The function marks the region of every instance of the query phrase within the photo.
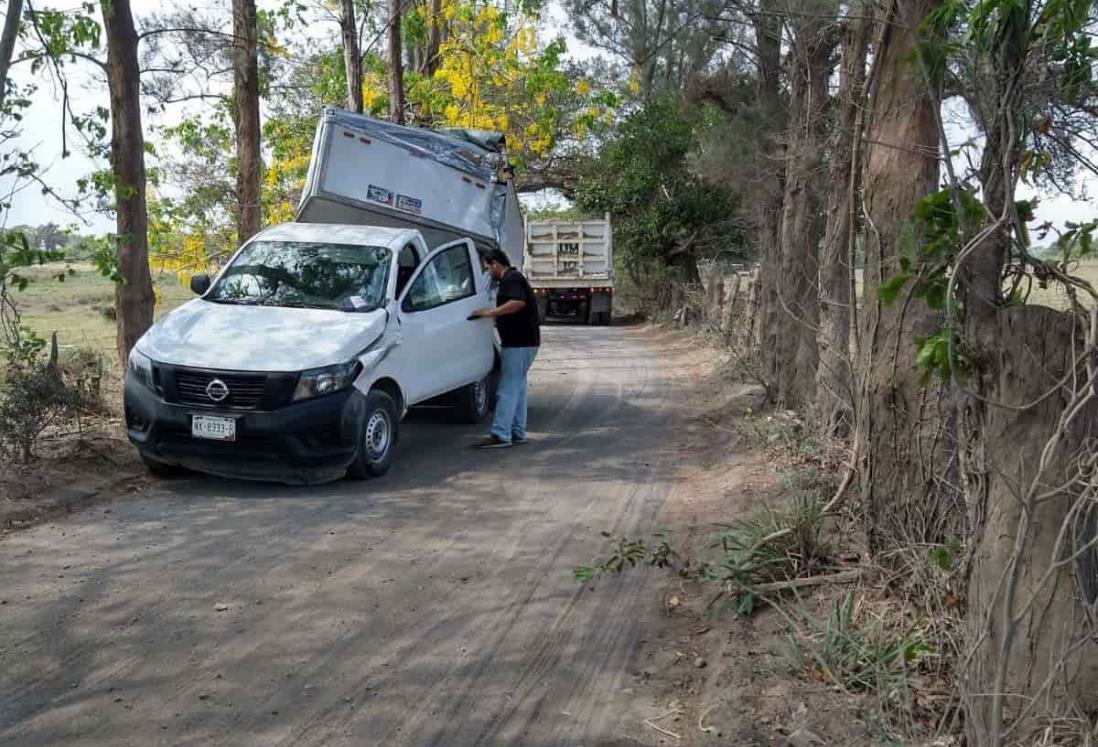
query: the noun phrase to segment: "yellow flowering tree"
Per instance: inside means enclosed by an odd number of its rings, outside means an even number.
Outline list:
[[[564,137],[583,136],[593,129],[605,125],[617,103],[613,94],[600,90],[564,63],[565,42],[560,37],[543,46],[537,36],[536,17],[522,13],[509,15],[497,4],[472,0],[443,0],[440,21],[445,30],[431,76],[411,71],[406,74],[406,97],[416,122],[433,127],[454,127],[489,130],[504,133],[509,155],[518,170],[547,157]],[[374,69],[367,75],[364,99],[374,102],[378,113],[387,105],[385,68]],[[411,23],[413,29],[426,24]],[[423,7],[413,13],[423,14]]]
[[[409,12],[406,33],[422,33],[436,19],[442,28],[438,52],[430,65],[409,65],[405,73],[406,96],[412,120],[417,126],[481,129],[504,133],[509,155],[521,180],[522,170],[538,167],[560,151],[563,142],[571,146],[613,122],[617,98],[567,64],[563,39],[542,43],[537,36],[536,17],[525,12],[507,14],[500,0],[443,0],[438,19],[425,18],[429,3]],[[184,196],[160,200],[150,220],[153,271],[173,272],[185,281],[190,274],[214,267],[235,249],[232,237],[233,136],[226,110],[219,109],[202,120],[186,120],[161,134],[185,155],[168,167]],[[308,166],[317,115],[323,105],[344,105],[346,86],[343,54],[336,40],[320,52],[279,44],[272,31],[266,43],[273,53],[271,72],[282,77],[270,85],[262,140],[266,162],[262,195],[263,223],[269,225],[292,220]],[[386,117],[388,108],[388,67],[381,57],[369,54],[364,61],[363,103],[366,113]],[[294,38],[287,26],[286,39]]]

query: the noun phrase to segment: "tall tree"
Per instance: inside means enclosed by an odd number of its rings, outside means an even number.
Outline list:
[[[906,232],[918,202],[938,187],[939,155],[936,104],[914,62],[918,45],[916,30],[924,17],[939,4],[939,0],[889,0],[883,16],[871,74],[866,154],[863,181],[867,233],[865,242],[864,309],[860,319],[861,351],[858,363],[860,479],[869,548],[876,555],[910,543],[941,541],[941,511],[937,508],[945,493],[939,483],[944,482],[943,429],[946,402],[940,385],[933,380],[924,385],[922,372],[916,363],[920,339],[934,334],[941,326],[940,313],[902,298],[886,305],[879,296],[882,281],[899,272]]]
[[[849,4],[844,21],[837,101],[838,111],[830,145],[827,185],[827,224],[820,256],[819,287],[819,362],[816,375],[816,412],[824,435],[843,437],[850,431],[853,409],[853,392],[850,367],[850,339],[854,277],[853,239],[858,229],[856,194],[860,183],[861,131],[863,125],[865,73],[872,4],[855,0]]]
[[[585,42],[612,55],[629,66],[643,101],[664,94],[680,94],[694,74],[704,71],[719,56],[728,25],[722,15],[728,4],[722,0],[568,0],[567,4],[577,36]]]
[[[8,0],[6,14],[3,29],[0,35],[0,108],[3,107],[7,89],[7,81],[15,44],[19,31],[21,19],[23,0]]]
[[[765,375],[771,384],[776,384],[778,378],[776,354],[781,312],[778,296],[778,278],[780,270],[780,240],[783,194],[781,162],[783,149],[778,138],[784,127],[784,113],[780,96],[781,28],[781,0],[759,0],[757,10],[752,17],[756,41],[756,101],[758,137],[753,172],[753,191],[755,195],[750,221],[759,260],[757,317],[754,321],[757,346],[762,355]]]
[[[430,0],[429,5],[428,32],[427,46],[423,72],[428,77],[433,76],[439,65],[439,54],[442,37],[442,0]]]
[[[339,18],[340,23],[347,82],[347,109],[359,113],[363,113],[363,64],[359,46],[358,33],[355,17],[354,0],[341,0]]]
[[[813,403],[818,362],[817,342],[819,273],[818,250],[824,227],[822,216],[824,181],[823,159],[829,103],[827,88],[831,56],[835,43],[834,8],[820,2],[808,14],[795,16],[791,21],[793,29],[789,117],[786,140],[786,166],[780,240],[781,263],[777,283],[781,310],[776,350],[777,397],[783,406],[800,408]]]
[[[1019,301],[1022,295],[1005,289],[1004,279],[1041,277],[1070,290],[1072,258],[1089,255],[1093,223],[1062,236],[1063,264],[1034,270],[1025,227],[1029,207],[1014,194],[1021,174],[1039,175],[1044,168],[1025,161],[1057,151],[1071,164],[1087,163],[1072,144],[1057,133],[1080,111],[1092,124],[1094,4],[1089,2],[990,0],[969,5],[961,23],[966,37],[971,90],[967,98],[985,137],[978,175],[982,207],[971,192],[954,182],[950,195],[957,235],[950,278],[957,287],[946,333],[956,335],[952,365],[968,374],[960,381],[963,479],[972,522],[972,560],[968,583],[969,666],[964,672],[970,745],[1032,744],[1059,719],[1085,713],[1090,733],[1098,684],[1098,649],[1094,638],[1098,600],[1098,515],[1094,507],[1094,424],[1098,419],[1095,357],[1098,353],[1098,321],[1093,314],[1094,290],[1086,304],[1076,302],[1066,311]],[[1080,132],[1080,143],[1094,135]]]
[[[114,182],[118,273],[121,279],[116,285],[116,301],[118,317],[117,346],[122,360],[126,360],[133,346],[153,322],[154,297],[148,261],[145,149],[141,112],[138,42],[129,0],[101,0],[101,9],[107,44],[106,70],[110,97],[111,141],[110,157]]]
[[[234,79],[234,119],[236,142],[236,166],[237,234],[238,242],[243,242],[261,229],[261,208],[260,193],[262,181],[262,162],[260,148],[260,133],[257,14],[255,0],[233,0],[233,44],[232,55]]]
[[[403,62],[401,28],[401,19],[402,13],[401,0],[389,0],[388,7],[388,55],[389,77],[389,116],[391,121],[403,125],[405,108],[405,99],[403,77]]]

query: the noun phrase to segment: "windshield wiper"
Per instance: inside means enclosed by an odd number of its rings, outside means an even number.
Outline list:
[[[290,308],[312,309],[333,310],[334,307],[320,305],[318,304],[309,304],[298,302],[279,302],[277,303],[271,303],[266,305]]]
[[[250,306],[261,305],[265,305],[262,299],[254,298],[228,299],[216,299],[212,298],[207,300],[217,303],[232,305],[246,305]]]

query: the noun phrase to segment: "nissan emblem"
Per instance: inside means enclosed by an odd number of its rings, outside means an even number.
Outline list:
[[[215,378],[208,383],[205,389],[207,395],[213,402],[222,402],[229,396],[230,392],[229,388],[222,380]]]

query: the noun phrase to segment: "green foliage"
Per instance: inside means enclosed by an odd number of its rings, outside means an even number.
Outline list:
[[[950,328],[943,328],[930,335],[917,338],[916,364],[923,371],[923,383],[936,376],[940,381],[948,381],[954,376],[964,376],[969,372],[966,360],[962,354],[962,343],[955,331]]]
[[[29,277],[19,272],[20,268],[25,268],[64,260],[65,256],[62,251],[32,248],[25,232],[16,230],[0,231],[0,288],[12,287],[18,290],[24,290],[31,281]],[[63,282],[66,276],[71,273],[71,268],[57,273],[56,279]]]
[[[719,539],[721,558],[717,564],[700,564],[695,572],[702,579],[719,584],[729,592],[731,605],[740,615],[750,615],[757,609],[758,597],[754,588],[760,584],[786,580],[817,572],[831,554],[831,549],[822,537],[823,523],[821,493],[833,487],[815,468],[809,468],[786,473],[783,477],[790,500],[787,506],[776,510],[769,507],[752,516],[734,521],[726,526]]]
[[[795,661],[798,667],[815,678],[826,680],[847,690],[877,692],[887,699],[899,702],[906,701],[910,674],[934,652],[924,628],[918,625],[911,625],[901,630],[890,630],[880,623],[863,623],[855,618],[856,597],[854,592],[850,592],[830,606],[826,620],[819,620],[803,610],[799,612],[800,621],[807,630],[807,636],[791,632]]]
[[[903,241],[899,272],[885,279],[878,288],[878,297],[885,304],[892,304],[909,282],[913,283],[911,296],[925,300],[932,309],[945,309],[949,272],[966,232],[979,223],[983,213],[982,205],[971,189],[961,189],[954,193],[948,188],[928,194],[917,203]]]
[[[44,431],[63,418],[75,414],[82,405],[82,398],[79,392],[66,384],[58,368],[56,336],[47,359],[43,354],[47,343],[29,330],[21,329],[14,339],[7,340],[1,352],[4,364],[0,373],[0,457],[25,462],[32,458],[35,447]]]
[[[947,309],[950,278],[955,260],[964,240],[980,222],[983,216],[983,206],[971,189],[952,190],[945,188],[927,195],[917,203],[903,241],[899,272],[883,280],[878,289],[878,298],[886,305],[895,303],[904,289],[909,286],[912,299],[920,299],[934,310]],[[953,327],[943,327],[932,334],[919,338],[916,364],[923,370],[924,382],[935,376],[944,381],[968,371],[961,340]],[[960,298],[953,298],[952,308],[958,316],[964,313]]]
[[[766,509],[753,516],[725,525],[714,547],[720,551],[720,558],[715,563],[708,560],[679,563],[679,557],[662,533],[654,535],[661,541],[653,547],[640,539],[633,539],[602,533],[613,543],[607,557],[576,567],[573,578],[581,583],[597,580],[604,572],[619,573],[639,565],[661,568],[679,567],[680,575],[716,585],[722,589],[721,595],[738,614],[748,616],[756,610],[759,598],[755,588],[760,584],[786,580],[819,571],[832,551],[822,537],[823,523],[821,493],[834,491],[833,481],[812,467],[787,473],[783,476],[791,501],[781,510]]]
[[[66,57],[71,57],[77,50],[94,50],[100,47],[101,28],[94,15],[96,11],[94,3],[86,2],[75,12],[55,10],[29,10],[27,16],[35,26],[44,43],[44,50],[49,57],[60,62]],[[32,61],[32,73],[37,73],[48,62],[48,57],[38,57]]]
[[[1061,263],[1064,267],[1078,260],[1094,257],[1094,234],[1098,227],[1098,220],[1080,224],[1070,223],[1056,240],[1050,252],[1059,255]]]
[[[666,535],[662,533],[656,533],[652,536],[660,540],[653,546],[648,544],[642,539],[632,539],[625,537],[614,537],[610,532],[602,532],[603,536],[614,541],[609,555],[604,559],[598,560],[591,564],[578,566],[573,572],[573,579],[580,583],[596,581],[605,572],[619,574],[628,568],[633,568],[639,564],[659,568],[671,567],[676,561],[678,556],[668,543]]]
[[[684,113],[672,99],[659,99],[648,104],[622,121],[596,158],[590,160],[582,171],[575,202],[580,211],[597,214],[609,211],[614,215],[614,240],[618,256],[628,269],[640,268],[653,261],[658,265],[673,265],[681,255],[694,259],[701,256],[744,256],[747,252],[741,228],[731,218],[735,206],[732,196],[722,189],[707,184],[689,169],[688,157],[696,149],[701,116],[697,111]]]
[[[956,567],[957,561],[961,558],[964,549],[960,540],[955,538],[947,545],[943,545],[935,546],[930,553],[935,564],[942,572],[949,573]]]

